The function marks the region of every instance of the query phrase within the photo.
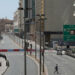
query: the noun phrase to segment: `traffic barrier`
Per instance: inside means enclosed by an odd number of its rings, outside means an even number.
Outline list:
[[[0,49],[0,52],[13,52],[24,51],[24,49]]]
[[[25,50],[23,49],[0,49],[0,52],[19,52],[20,50],[20,52]],[[32,51],[30,52],[35,52],[35,49],[28,49],[25,51],[29,52]],[[43,52],[43,50],[40,51]],[[38,49],[38,51],[39,51],[39,50]]]

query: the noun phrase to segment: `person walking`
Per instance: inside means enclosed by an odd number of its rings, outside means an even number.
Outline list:
[[[59,74],[58,69],[58,64],[56,64],[54,74],[56,73]]]
[[[28,52],[29,43],[27,42],[25,42],[26,48],[27,54]]]
[[[30,54],[31,56],[32,52],[32,44],[30,44],[30,49],[31,47]]]

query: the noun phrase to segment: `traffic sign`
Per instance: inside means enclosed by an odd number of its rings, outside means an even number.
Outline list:
[[[19,31],[19,29],[14,29],[14,32],[18,33]]]
[[[64,41],[73,42],[75,42],[75,25],[63,25],[64,38]]]

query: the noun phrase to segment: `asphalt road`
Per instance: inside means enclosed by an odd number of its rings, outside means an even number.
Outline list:
[[[24,75],[24,52],[2,52],[2,54],[5,54],[8,60],[10,65],[8,69],[7,70],[4,75]],[[22,48],[18,46],[15,41],[14,41],[6,35],[4,33],[3,36],[3,40],[0,41],[0,49],[20,49]],[[27,75],[38,75],[38,68],[35,62],[28,57],[27,58]]]
[[[56,55],[56,51],[52,50],[48,51],[46,51],[45,54],[45,65],[47,66],[48,74],[49,75],[75,75],[75,59],[71,57],[66,55],[61,55],[63,56],[59,55]],[[54,74],[55,68],[54,70],[54,68],[57,63],[58,65],[59,70],[58,68],[59,72],[59,74],[55,74],[57,73]],[[33,49],[35,49],[35,43],[33,43]],[[37,55],[39,59],[39,52]],[[39,50],[39,47],[36,48]],[[32,42],[31,41],[31,43],[32,43]],[[34,53],[33,52],[33,54],[34,54]]]
[[[75,75],[75,59],[71,57],[64,55],[60,56],[62,55],[56,55],[56,52],[54,51],[47,51],[49,52],[45,52],[45,63],[47,67],[48,71],[48,74],[51,75]],[[57,63],[58,65],[59,70],[58,68],[59,71],[59,74],[54,74],[54,68]]]

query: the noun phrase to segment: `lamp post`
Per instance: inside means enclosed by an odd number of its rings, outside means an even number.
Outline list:
[[[36,21],[38,22],[35,21],[35,59],[37,56],[37,43],[36,45],[37,41],[37,35],[36,37],[37,33],[37,24],[40,22]]]
[[[44,41],[45,41],[45,36],[44,36],[44,22],[46,18],[45,18],[45,15],[44,14],[39,14],[37,16],[39,16],[41,18],[39,20],[40,21],[40,75],[41,75],[41,55],[43,56],[43,72],[44,72]],[[41,50],[42,43],[41,43],[41,36],[42,34],[41,33],[43,33],[43,51]],[[43,28],[42,28],[42,25],[43,25]],[[42,52],[42,54],[41,53]],[[42,54],[43,54],[43,55]]]
[[[26,61],[27,63],[26,58],[26,26],[25,22],[26,14],[25,15],[26,10],[26,6],[25,3],[26,5],[26,0],[24,0],[24,75],[27,75],[27,70]]]
[[[23,41],[24,37],[23,36],[24,33],[22,33],[22,48],[24,48],[23,43],[24,45]]]
[[[20,21],[19,25],[20,23],[19,28],[19,36],[20,38],[21,27],[21,12],[23,9],[22,4],[21,6],[21,2],[19,2],[19,6],[18,10],[20,10],[19,15],[20,13],[19,19],[20,19],[19,23]],[[19,46],[20,44],[20,39],[19,40]]]
[[[44,17],[41,19],[43,23],[43,30],[42,28],[43,36],[43,73],[44,71],[44,55],[45,49],[44,51],[45,41],[45,37],[44,32],[45,28],[44,30],[45,26],[44,28],[45,22],[45,21],[47,18],[46,19],[44,13],[42,16]]]
[[[41,75],[41,14],[36,15],[40,17],[39,22],[40,20],[40,31],[39,29],[40,35],[40,66],[39,64],[40,68],[40,75]]]
[[[35,23],[35,59],[37,55],[36,50],[36,29],[37,23]]]

